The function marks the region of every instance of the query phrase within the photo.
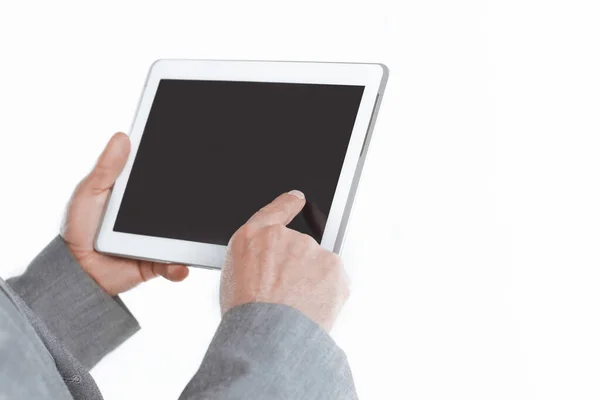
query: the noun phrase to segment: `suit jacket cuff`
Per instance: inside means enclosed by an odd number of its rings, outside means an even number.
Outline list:
[[[225,314],[199,370],[181,396],[181,400],[201,398],[222,399],[325,399],[329,400],[357,398],[352,377],[345,354],[335,343],[332,338],[315,323],[296,309],[284,305],[265,303],[250,303],[233,308]]]
[[[31,263],[22,275],[8,280],[9,284],[25,302],[43,321],[54,334],[85,367],[91,368],[103,357],[121,344],[139,329],[139,324],[119,298],[109,296],[81,267],[74,258],[61,236],[57,236]]]

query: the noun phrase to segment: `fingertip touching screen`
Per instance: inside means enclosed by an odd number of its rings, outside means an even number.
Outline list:
[[[307,199],[305,209],[287,226],[310,235],[320,242],[330,209],[365,86],[283,83],[181,80],[163,79],[159,84],[143,133],[113,229],[120,232],[214,244],[226,245],[233,233],[257,211],[282,193],[295,189],[303,191]]]

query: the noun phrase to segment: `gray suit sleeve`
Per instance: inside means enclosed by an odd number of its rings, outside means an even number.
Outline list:
[[[86,368],[91,369],[99,360],[126,340],[139,329],[139,324],[118,297],[111,297],[84,271],[73,257],[62,238],[58,236],[34,259],[23,274],[7,281],[14,290],[39,317],[49,329]]]
[[[296,309],[282,305],[263,303],[250,303],[234,308],[225,314],[199,370],[182,393],[180,400],[223,399],[299,400],[303,399],[320,400],[357,399],[352,376],[345,355],[326,332]]]
[[[2,280],[0,278],[0,399],[24,399],[33,400],[42,399],[65,400],[74,400],[57,369],[53,359],[48,350],[40,340],[32,326],[21,313],[5,291]]]

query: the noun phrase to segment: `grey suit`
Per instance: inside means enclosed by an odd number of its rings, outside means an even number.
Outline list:
[[[88,370],[105,355],[117,347],[140,328],[138,323],[118,297],[109,297],[75,261],[61,238],[57,236],[31,264],[23,275],[9,280],[8,285],[0,279],[0,400],[20,399],[87,400],[103,399]],[[234,308],[225,314],[201,366],[181,395],[181,400],[202,399],[356,399],[352,377],[344,354],[327,334],[313,322],[295,309],[281,305],[261,303],[252,303]]]

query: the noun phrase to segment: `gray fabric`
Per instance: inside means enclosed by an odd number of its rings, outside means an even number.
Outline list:
[[[38,337],[53,358],[56,369],[74,399],[96,400],[103,398],[88,370],[105,355],[123,342],[139,329],[139,324],[119,299],[110,297],[96,283],[78,264],[66,246],[62,238],[58,235],[31,263],[23,275],[8,280],[9,287],[0,280],[4,290],[35,331]],[[27,368],[32,367],[28,359],[9,360],[11,364],[20,364]],[[20,398],[9,395],[7,399]],[[7,389],[0,387],[0,394]],[[35,373],[42,372],[32,368]],[[50,398],[62,399],[58,396]],[[6,363],[0,358],[0,363]]]
[[[29,399],[33,400],[44,399],[70,400],[72,398],[56,367],[54,360],[49,352],[37,335],[34,329],[21,312],[11,300],[7,294],[5,283],[0,280],[0,399],[4,400],[19,399]]]
[[[284,305],[261,303],[250,303],[234,308],[225,314],[199,370],[181,395],[180,400],[221,399],[235,400],[240,399],[261,399],[265,400],[288,399],[326,400],[357,399],[352,377],[345,355],[336,345],[330,336],[311,320],[295,309]]]
[[[89,370],[105,355],[116,348],[139,329],[139,324],[118,298],[113,298],[103,291],[91,277],[82,269],[74,258],[61,237],[57,236],[32,262],[20,277],[9,279],[8,283],[36,315],[40,317],[52,334]]]
[[[87,370],[139,329],[137,322],[119,299],[108,296],[81,268],[73,258],[61,238],[57,237],[31,264],[22,276],[9,280],[10,287],[0,280],[0,400],[26,399],[81,400],[102,400],[101,393]],[[286,306],[261,303],[253,303],[234,308],[224,316],[199,370],[181,396],[181,400],[220,399],[356,399],[352,377],[344,354],[324,331],[297,310]]]

